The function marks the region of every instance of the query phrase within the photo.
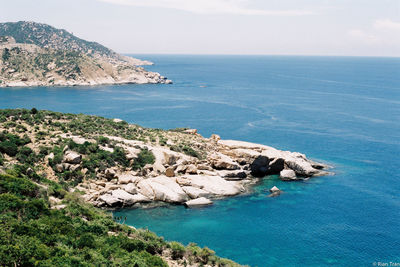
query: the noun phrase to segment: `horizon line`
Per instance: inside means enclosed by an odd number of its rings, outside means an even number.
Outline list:
[[[318,55],[310,54],[230,54],[226,54],[220,53],[222,54],[212,53],[200,53],[196,54],[188,53],[134,53],[116,52],[123,55],[161,55],[182,56],[269,56],[300,57],[358,57],[379,58],[400,58],[400,54],[399,56],[389,56],[369,55],[330,55],[316,54]]]

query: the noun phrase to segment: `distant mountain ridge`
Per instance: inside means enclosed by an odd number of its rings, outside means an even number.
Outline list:
[[[40,86],[63,85],[87,85],[110,84],[139,83],[172,83],[158,73],[149,72],[138,66],[153,64],[149,62],[121,55],[96,42],[90,42],[79,38],[65,30],[56,28],[43,23],[19,21],[15,22],[0,23],[0,87],[13,86]]]
[[[105,56],[118,59],[121,57],[118,54],[111,50],[96,42],[90,42],[77,37],[63,29],[58,29],[46,24],[34,22],[18,21],[20,22],[14,22],[0,23],[0,36],[10,36],[14,38],[17,43],[32,44],[36,45],[42,48],[46,48],[58,50],[67,50],[85,53],[89,54]]]

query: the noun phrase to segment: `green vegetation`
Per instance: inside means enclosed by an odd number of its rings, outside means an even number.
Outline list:
[[[167,244],[164,240],[147,231],[137,230],[115,223],[111,216],[82,203],[77,195],[69,194],[64,199],[65,208],[61,210],[50,209],[47,199],[47,192],[42,190],[23,175],[0,174],[0,219],[2,227],[0,229],[0,266],[140,266],[158,266],[163,267],[167,265],[158,254]]]
[[[29,176],[24,174],[23,167],[19,166],[5,174],[0,174],[0,222],[2,226],[0,230],[0,266],[7,266],[144,266],[164,267],[168,266],[160,255],[166,250],[170,249],[172,258],[176,260],[183,259],[189,263],[210,264],[214,266],[239,266],[233,262],[216,256],[214,252],[206,248],[199,248],[194,243],[186,247],[176,242],[168,242],[147,230],[137,230],[125,225],[118,224],[110,214],[92,207],[82,201],[77,193],[64,193],[62,205],[65,205],[60,209],[52,209],[48,199],[52,190],[49,185],[51,182],[45,180],[34,173]],[[35,184],[32,177],[43,182],[45,186]]]
[[[9,59],[10,55],[9,49],[7,48],[6,47],[3,51],[2,58],[3,61],[7,61]]]
[[[0,132],[0,152],[6,154],[10,156],[15,156],[21,149],[20,147],[25,145],[31,142],[31,141],[26,135],[24,138],[20,138],[19,136],[11,134],[6,132],[2,132],[1,134]]]
[[[152,152],[146,149],[142,149],[135,160],[133,165],[133,169],[137,169],[142,168],[147,164],[154,164],[155,160],[155,158]]]
[[[125,220],[114,218],[110,214],[82,201],[80,192],[69,193],[70,189],[87,178],[94,178],[99,171],[115,166],[136,169],[142,168],[147,164],[153,164],[155,160],[153,153],[147,149],[142,149],[134,160],[128,160],[117,139],[109,139],[106,135],[135,140],[152,140],[167,143],[165,132],[159,129],[148,129],[100,117],[43,111],[34,108],[30,110],[24,109],[0,110],[0,159],[0,266],[163,266],[167,266],[161,255],[166,255],[184,267],[189,264],[219,266],[239,266],[233,262],[219,257],[211,250],[191,244],[186,247],[178,242],[167,242],[162,238],[146,230],[137,230],[123,224]],[[88,170],[84,175],[80,170],[57,168],[63,161],[65,149],[76,151],[83,155],[81,167]],[[42,169],[50,167],[55,171],[58,181],[47,179]],[[67,136],[80,135],[94,141],[78,144]],[[187,143],[177,146],[182,152],[195,154]],[[48,157],[48,166],[44,159],[53,152],[53,157]],[[68,138],[60,138],[59,133],[65,133]],[[107,151],[101,148],[107,147]]]
[[[181,152],[185,153],[185,154],[190,156],[199,158],[200,159],[202,158],[201,154],[195,150],[191,147],[187,145],[183,144],[179,144],[181,145],[174,145],[170,146],[170,148],[172,151]]]

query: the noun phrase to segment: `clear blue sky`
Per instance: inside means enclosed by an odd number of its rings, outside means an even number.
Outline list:
[[[321,55],[376,56],[400,56],[400,0],[16,0],[2,1],[0,13],[0,22],[27,20],[47,23],[59,28],[63,28],[84,39],[100,42],[118,52],[127,53],[217,54],[276,54]]]

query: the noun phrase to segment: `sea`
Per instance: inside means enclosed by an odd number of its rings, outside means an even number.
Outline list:
[[[147,209],[126,209],[115,212],[116,216],[126,216],[126,224],[151,230],[167,240],[175,240],[186,244],[194,242],[201,246],[207,246],[221,256],[252,266],[385,266],[380,264],[400,263],[400,58],[355,57],[169,55],[136,55],[136,57],[153,61],[155,65],[146,68],[160,73],[174,81],[172,85],[132,85],[77,87],[0,88],[0,108],[36,108],[63,112],[93,114],[110,118],[118,118],[147,127],[170,129],[181,127],[196,128],[205,138],[215,133],[226,139],[243,140],[272,146],[282,150],[298,151],[317,161],[330,164],[335,175],[294,182],[283,182],[276,176],[264,177],[249,194],[215,201],[212,206],[190,209],[176,205]],[[272,186],[278,187],[285,192],[276,198],[267,197]]]

